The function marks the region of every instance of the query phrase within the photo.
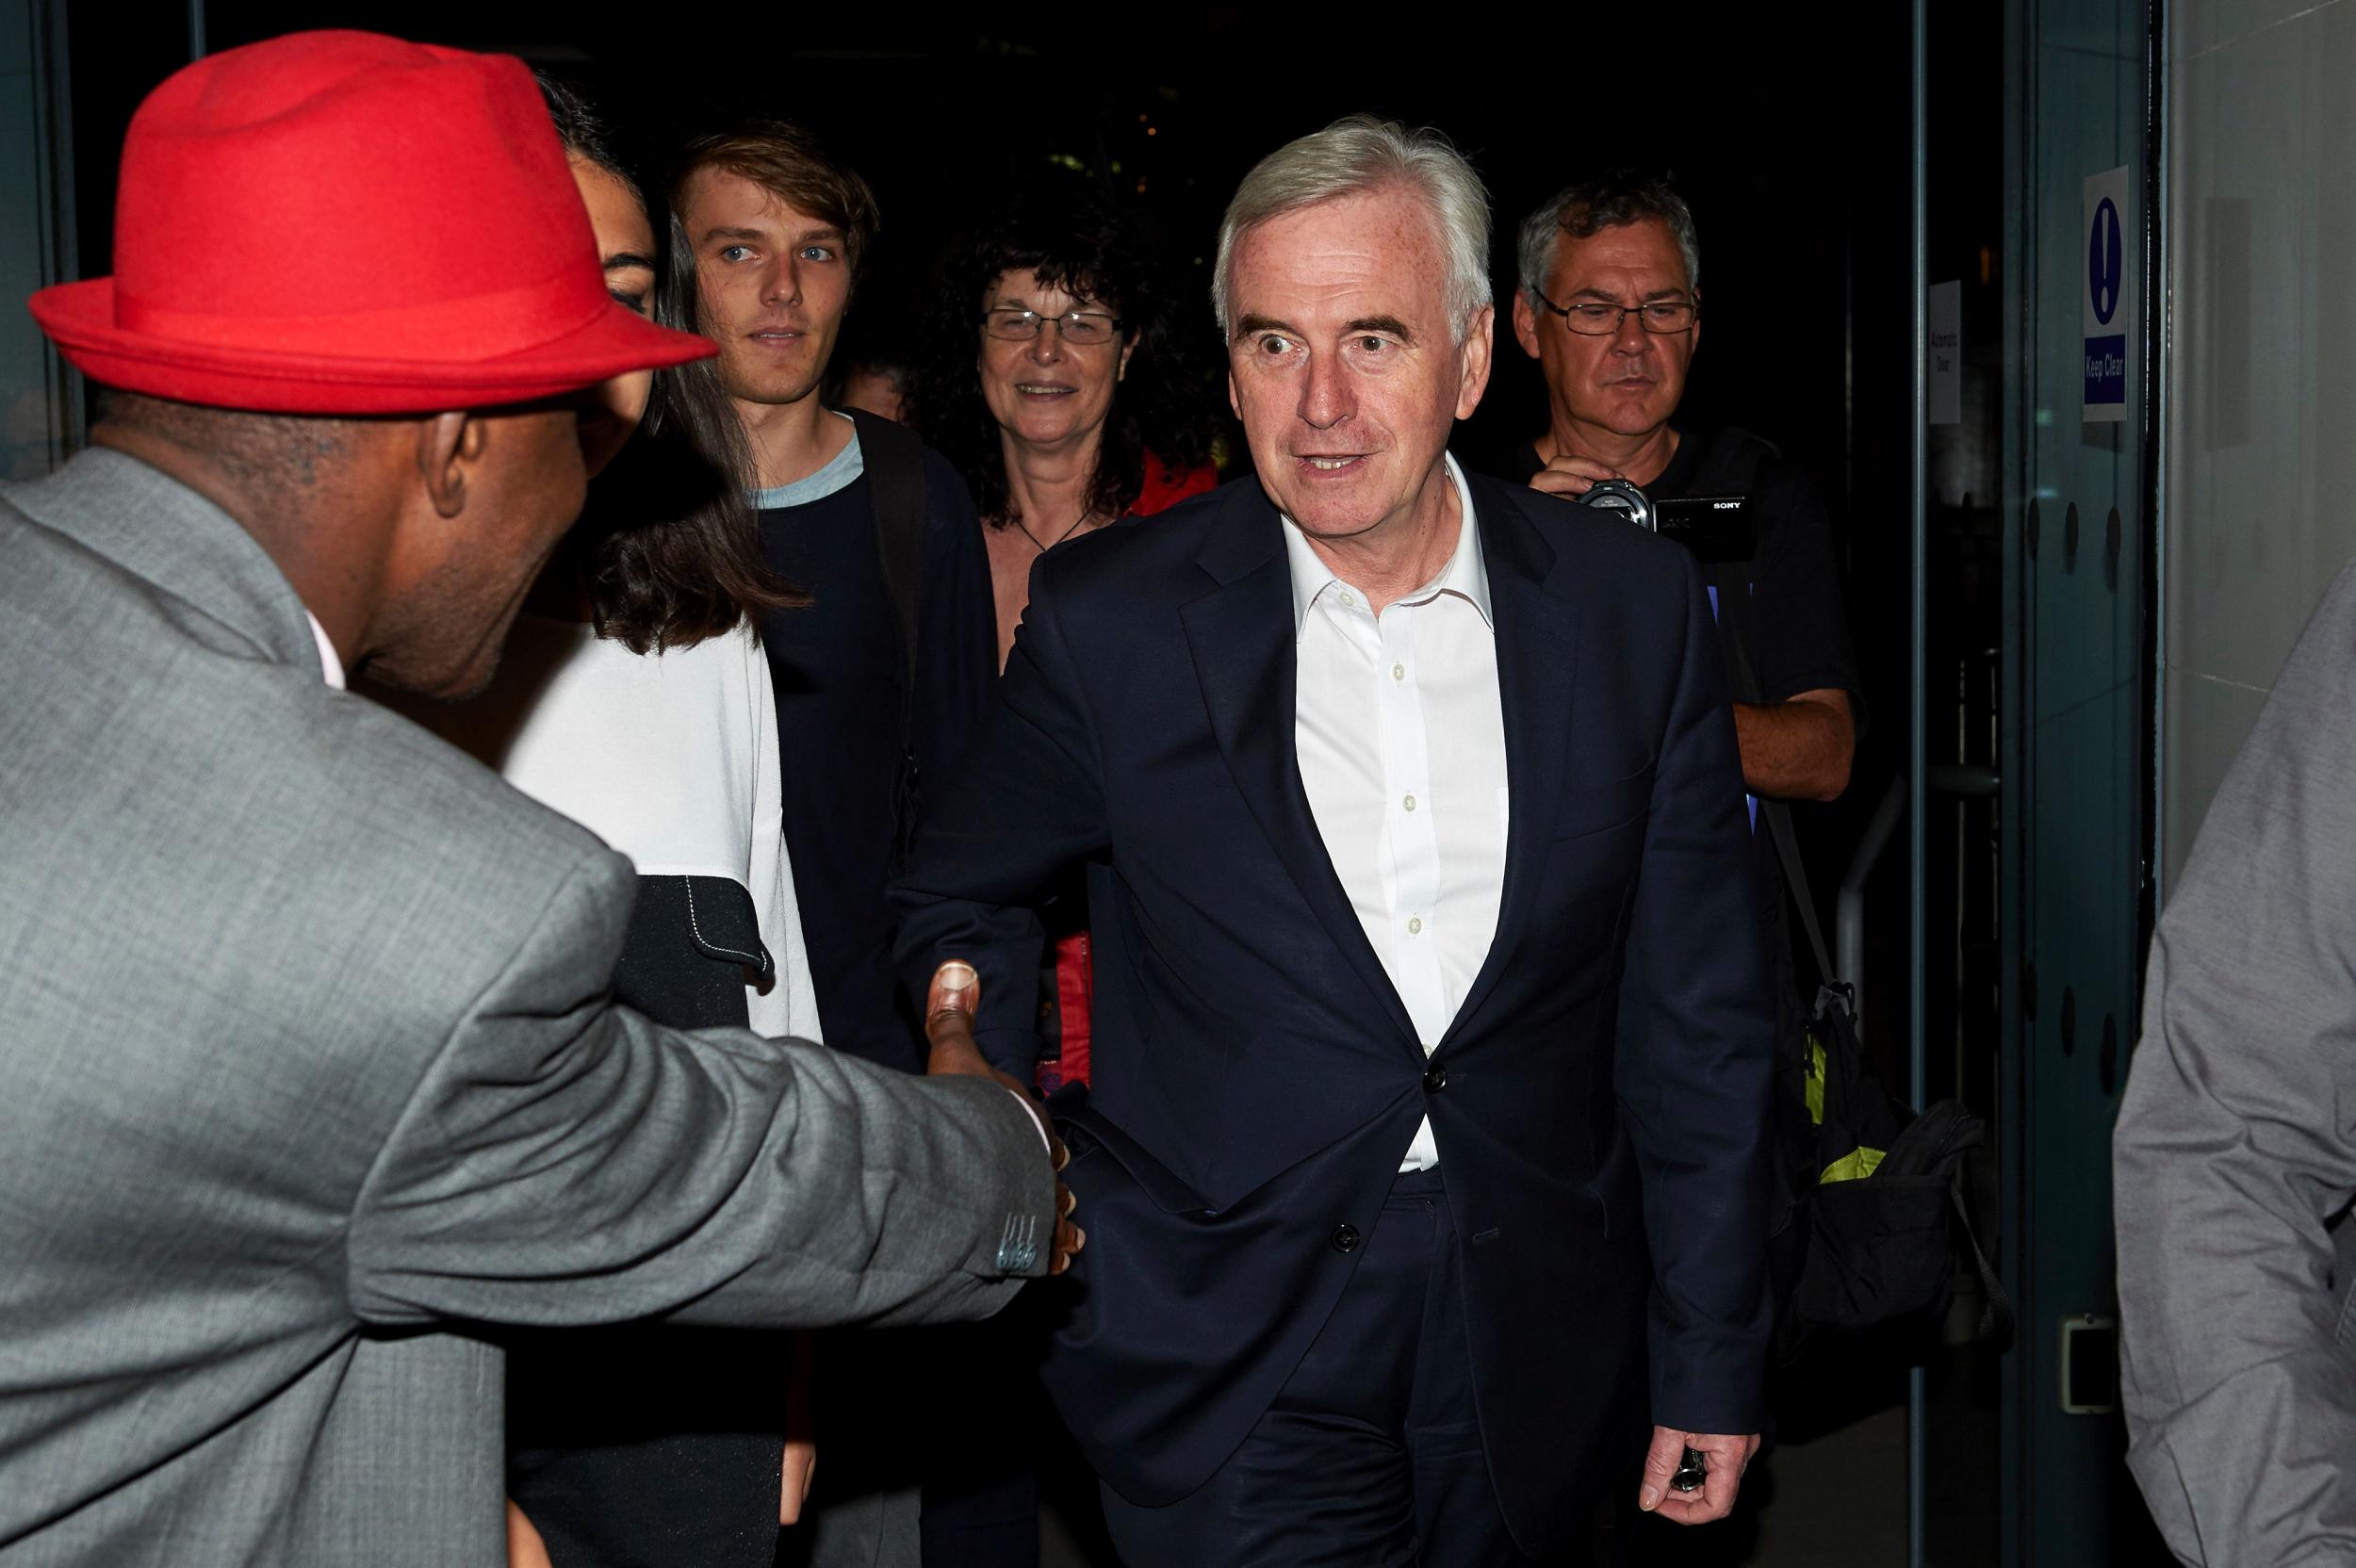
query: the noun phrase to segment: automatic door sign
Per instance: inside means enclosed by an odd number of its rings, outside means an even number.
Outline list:
[[[2130,336],[2137,325],[2130,261],[2134,249],[2130,225],[2129,170],[2123,167],[2086,178],[2084,184],[2082,322],[2084,348],[2084,418],[2087,421],[2120,421],[2127,418]]]

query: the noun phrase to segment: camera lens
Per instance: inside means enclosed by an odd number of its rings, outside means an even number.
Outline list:
[[[1628,521],[1651,531],[1658,531],[1653,505],[1641,489],[1625,480],[1604,480],[1595,482],[1579,500],[1579,505],[1620,514]]]

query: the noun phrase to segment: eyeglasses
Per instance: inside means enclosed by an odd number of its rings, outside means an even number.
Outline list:
[[[1111,341],[1120,332],[1123,322],[1104,313],[1072,311],[1053,318],[1026,309],[1003,309],[985,312],[982,328],[991,337],[1010,341],[1028,341],[1037,338],[1044,325],[1052,321],[1060,335],[1061,342],[1072,345],[1101,345]]]
[[[1627,316],[1635,315],[1645,334],[1670,336],[1693,328],[1698,318],[1698,305],[1689,301],[1655,301],[1632,307],[1599,302],[1582,302],[1567,306],[1557,305],[1541,293],[1536,296],[1546,309],[1562,318],[1568,330],[1580,335],[1616,336]]]

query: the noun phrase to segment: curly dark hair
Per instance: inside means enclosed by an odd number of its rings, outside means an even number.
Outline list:
[[[1193,335],[1179,330],[1172,294],[1152,253],[1128,219],[1095,202],[1038,196],[954,242],[943,258],[910,368],[904,416],[969,482],[981,517],[996,528],[1012,523],[1000,428],[986,405],[975,364],[982,302],[996,280],[1007,271],[1031,270],[1045,284],[1115,314],[1135,351],[1110,407],[1088,498],[1092,512],[1116,517],[1127,512],[1144,489],[1147,451],[1179,473],[1209,460],[1217,419]]]

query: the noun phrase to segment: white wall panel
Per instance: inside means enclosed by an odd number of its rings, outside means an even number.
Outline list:
[[[2173,883],[2209,801],[2323,589],[2356,550],[2356,97],[2346,85],[2356,65],[2356,4],[2339,0],[2181,0],[2168,8],[2171,27],[2168,94],[2170,313],[2166,400],[2166,503],[2161,849],[2164,889]]]

